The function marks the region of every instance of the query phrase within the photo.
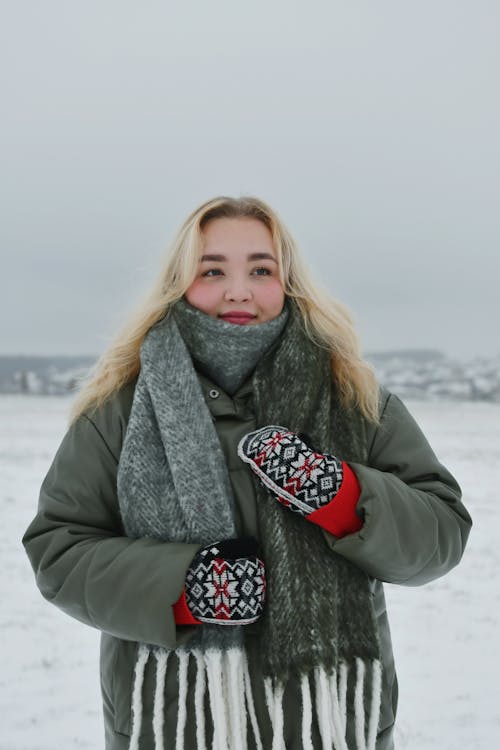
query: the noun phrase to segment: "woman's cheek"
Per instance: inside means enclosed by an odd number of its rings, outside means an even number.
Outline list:
[[[204,308],[209,307],[216,301],[217,294],[216,290],[208,285],[201,279],[196,279],[191,285],[185,293],[185,298],[190,304],[203,310]]]
[[[280,280],[277,278],[275,279],[270,279],[265,289],[263,289],[267,306],[273,308],[277,313],[281,312],[284,302],[284,296],[285,298],[283,287]]]

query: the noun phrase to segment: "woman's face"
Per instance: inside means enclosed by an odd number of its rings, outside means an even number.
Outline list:
[[[190,304],[211,316],[236,324],[256,324],[268,321],[279,315],[283,307],[285,294],[278,275],[278,267],[270,230],[260,221],[250,217],[236,218],[219,218],[210,220],[205,226],[203,232],[204,243],[195,279],[184,295]]]

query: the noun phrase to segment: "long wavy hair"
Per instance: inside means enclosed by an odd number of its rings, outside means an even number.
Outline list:
[[[69,417],[70,425],[84,412],[100,407],[111,395],[136,377],[140,370],[140,350],[143,339],[151,327],[164,316],[168,308],[183,296],[194,280],[204,240],[203,229],[211,219],[249,217],[259,220],[270,230],[278,263],[279,275],[285,294],[294,299],[302,316],[305,332],[320,346],[327,348],[331,353],[332,372],[338,385],[342,402],[347,406],[357,407],[370,422],[379,423],[379,387],[372,367],[361,357],[360,346],[350,313],[346,306],[333,298],[313,281],[299,253],[296,243],[277,213],[263,201],[253,196],[236,197],[218,196],[202,204],[189,215],[179,229],[172,242],[164,265],[154,285],[108,348],[99,358],[83,382],[72,404]]]

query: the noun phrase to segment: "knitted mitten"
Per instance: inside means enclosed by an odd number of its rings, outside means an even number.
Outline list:
[[[334,456],[321,453],[309,447],[303,439],[310,440],[302,433],[294,433],[281,426],[269,425],[246,435],[239,441],[238,454],[251,468],[280,503],[338,537],[357,531],[362,527],[363,521],[356,513],[356,505],[361,490],[355,474],[347,464]]]
[[[197,552],[187,572],[183,593],[173,607],[176,624],[193,624],[208,623],[226,625],[241,625],[255,622],[260,616],[263,610],[266,584],[264,563],[258,556],[258,543],[253,537],[224,540],[204,547]]]

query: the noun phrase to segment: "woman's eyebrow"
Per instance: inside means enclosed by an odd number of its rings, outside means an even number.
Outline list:
[[[248,261],[261,260],[267,259],[272,261],[276,263],[277,262],[274,257],[270,254],[265,252],[256,252],[248,255],[247,258]],[[227,257],[221,254],[205,254],[201,257],[200,262],[207,261],[218,262],[222,262],[227,261]]]

